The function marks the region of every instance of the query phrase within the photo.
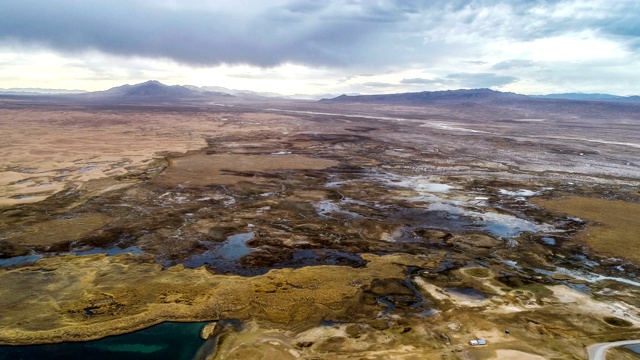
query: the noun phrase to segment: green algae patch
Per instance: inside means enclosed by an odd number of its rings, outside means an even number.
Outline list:
[[[490,277],[491,274],[489,270],[485,268],[466,268],[468,269],[464,269],[464,273],[467,275],[478,278],[486,278]]]
[[[640,204],[613,200],[607,200],[594,198],[574,197],[560,200],[549,200],[535,199],[534,201],[537,205],[550,210],[584,218],[591,221],[586,229],[577,235],[577,239],[585,241],[592,250],[602,255],[618,257],[640,263],[640,242],[638,236],[640,232]]]

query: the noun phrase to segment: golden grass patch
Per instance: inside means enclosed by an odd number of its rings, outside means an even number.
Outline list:
[[[338,161],[295,155],[251,155],[237,154],[207,155],[203,153],[199,153],[171,159],[169,168],[155,179],[160,182],[173,184],[178,183],[190,185],[227,185],[249,180],[255,182],[259,180],[258,176],[262,173],[279,170],[318,170],[338,165]]]
[[[101,215],[91,215],[68,219],[58,219],[46,221],[29,226],[12,236],[8,237],[7,242],[14,244],[32,246],[44,246],[67,242],[79,239],[85,236],[109,223],[111,219],[109,216]]]
[[[132,331],[165,321],[206,321],[228,318],[244,320],[251,319],[279,324],[293,330],[302,330],[327,318],[347,321],[370,317],[380,311],[377,303],[361,304],[363,292],[375,279],[384,278],[403,279],[406,265],[424,265],[425,258],[408,255],[379,256],[368,254],[361,255],[368,263],[363,269],[340,266],[313,266],[296,269],[277,269],[260,276],[246,277],[213,274],[204,268],[186,269],[181,265],[167,269],[150,261],[151,257],[126,254],[108,257],[100,254],[88,256],[59,256],[41,259],[31,267],[11,270],[0,269],[0,344],[22,344],[88,340]],[[86,316],[86,308],[94,308],[95,316]]]
[[[608,200],[593,198],[574,197],[560,200],[533,200],[536,204],[547,209],[586,219],[591,221],[586,230],[577,235],[577,239],[585,241],[593,251],[604,255],[624,258],[636,262],[640,262],[640,204],[631,203],[615,200]]]

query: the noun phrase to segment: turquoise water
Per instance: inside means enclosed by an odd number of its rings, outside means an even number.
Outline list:
[[[0,267],[10,267],[20,265],[24,265],[31,264],[43,257],[43,255],[37,254],[29,255],[20,256],[4,259],[0,259]]]
[[[98,254],[105,254],[108,256],[112,256],[124,253],[129,253],[135,255],[139,255],[144,253],[140,248],[133,246],[125,248],[121,248],[117,246],[106,248],[95,248],[83,251],[71,251],[68,253],[78,256]],[[44,257],[42,254],[33,254],[29,255],[19,256],[4,259],[0,259],[0,267],[12,267],[22,265],[29,265]]]
[[[172,323],[168,322],[128,334],[104,338],[99,340],[84,342],[55,344],[50,345],[16,346],[0,346],[0,360],[65,359],[117,360],[152,359],[192,360],[201,346],[205,343],[200,337],[200,331],[205,323]]]
[[[246,242],[250,240],[255,236],[251,231],[250,233],[245,233],[229,236],[222,246],[218,249],[218,253],[226,260],[239,260],[243,256],[251,252],[251,248],[247,247]]]
[[[203,266],[207,266],[213,268],[216,272],[223,273],[234,273],[244,275],[254,275],[238,262],[242,257],[250,253],[253,249],[247,246],[245,243],[254,238],[254,233],[250,232],[229,236],[221,245],[200,254],[193,255],[189,258],[181,263],[188,268],[197,268]],[[170,263],[162,265],[168,266],[175,265]]]

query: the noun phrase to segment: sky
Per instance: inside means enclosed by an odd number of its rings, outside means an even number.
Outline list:
[[[101,90],[128,83],[133,84],[153,79],[172,85],[219,86],[234,89],[291,94],[391,93],[472,88],[483,88],[527,94],[575,92],[627,95],[640,94],[640,0],[369,0],[190,0],[0,0],[0,88],[39,88]]]

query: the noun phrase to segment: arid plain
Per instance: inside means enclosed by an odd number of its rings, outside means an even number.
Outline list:
[[[640,106],[570,101],[484,103],[471,101],[417,105],[224,99],[210,102],[96,104],[48,99],[11,97],[0,99],[0,343],[6,346],[91,340],[137,330],[166,321],[218,321],[197,357],[215,359],[247,358],[480,359],[584,359],[589,344],[640,337]],[[487,339],[488,346],[471,347],[470,339]],[[615,356],[635,356],[624,349]]]

